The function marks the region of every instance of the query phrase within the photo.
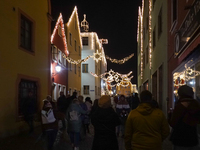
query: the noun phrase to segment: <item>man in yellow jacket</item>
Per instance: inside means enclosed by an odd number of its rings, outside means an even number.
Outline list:
[[[140,97],[141,102],[138,107],[130,112],[126,122],[125,133],[125,146],[126,150],[161,150],[162,148],[162,141],[169,135],[170,131],[170,129],[166,118],[162,111],[160,109],[156,108],[155,104],[152,99],[152,93],[146,90],[141,92]]]

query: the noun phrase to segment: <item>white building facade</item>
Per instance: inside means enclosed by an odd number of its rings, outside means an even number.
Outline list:
[[[106,72],[107,70],[107,63],[105,57],[104,51],[101,40],[98,37],[97,33],[93,32],[83,32],[81,33],[82,41],[82,51],[81,58],[84,59],[90,56],[90,58],[86,61],[82,62],[81,67],[81,92],[81,96],[82,94],[85,100],[86,97],[90,97],[93,102],[95,99],[99,99],[104,92],[106,84],[105,83],[100,77],[99,75]]]

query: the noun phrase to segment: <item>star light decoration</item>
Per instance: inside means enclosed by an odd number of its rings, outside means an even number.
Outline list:
[[[89,57],[92,57],[98,64],[98,60],[99,62],[102,58],[103,57],[101,53],[98,52],[98,49],[97,52],[93,54],[94,55]]]
[[[109,86],[112,87],[116,86],[120,86],[120,85],[124,87],[126,86],[130,86],[128,85],[132,82],[129,81],[133,78],[133,76],[129,77],[132,72],[131,70],[128,74],[121,74],[117,72],[114,72],[112,69],[108,72],[103,73],[105,74],[98,75],[91,72],[90,71],[91,75],[93,75],[95,77],[99,77],[103,79],[106,83],[109,83]]]
[[[189,67],[187,67],[188,62],[187,64],[186,62],[185,66],[185,70],[181,72],[177,72],[173,74],[174,86],[180,86],[186,84],[187,80],[188,81],[195,78],[195,77],[200,75],[200,71],[196,71]],[[184,81],[186,82],[182,82],[183,81]],[[178,80],[178,84],[177,82]]]

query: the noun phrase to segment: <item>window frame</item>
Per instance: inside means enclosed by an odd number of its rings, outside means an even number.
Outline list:
[[[83,85],[83,94],[85,95],[89,95],[90,91],[89,93],[90,88],[89,85]],[[89,89],[86,88],[87,86],[88,88]]]
[[[89,37],[82,37],[82,45],[84,46],[88,46],[89,44]],[[87,39],[87,40],[86,41],[86,39]]]
[[[89,72],[88,69],[88,64],[82,64],[82,73],[88,73]]]
[[[158,16],[158,39],[159,39],[163,31],[163,25],[162,20],[163,22],[162,13],[163,15],[162,8],[161,6]]]
[[[33,55],[35,52],[35,42],[34,44],[35,40],[35,21],[29,16],[21,10],[19,8],[18,18],[19,22],[19,28],[18,26],[19,31],[18,34],[18,45],[19,49],[24,50],[24,51],[29,53]],[[21,37],[22,29],[21,31],[21,26],[22,18],[24,18],[29,22],[31,23],[30,32],[30,49],[25,48],[27,47],[22,46]]]

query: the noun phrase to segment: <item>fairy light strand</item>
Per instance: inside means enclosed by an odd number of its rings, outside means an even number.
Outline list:
[[[131,55],[120,60],[109,58],[111,57],[106,56],[106,59],[110,60],[113,64],[114,63],[123,64],[134,56],[134,54],[131,54]]]

